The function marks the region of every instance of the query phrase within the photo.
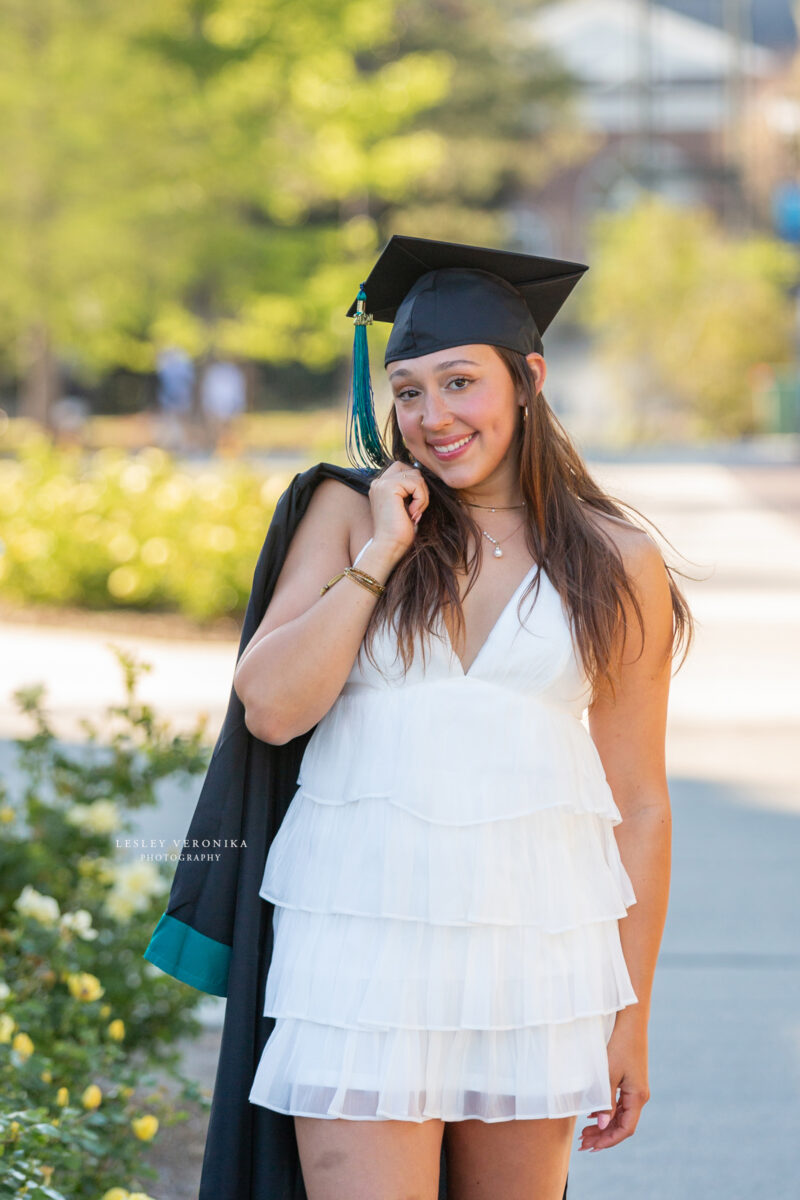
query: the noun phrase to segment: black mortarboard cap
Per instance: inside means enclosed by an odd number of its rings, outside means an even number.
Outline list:
[[[362,454],[371,466],[384,465],[389,455],[381,440],[374,415],[365,325],[377,320],[394,323],[385,351],[385,365],[398,359],[413,358],[453,346],[479,343],[505,347],[523,353],[543,353],[542,335],[588,267],[581,263],[483,247],[396,235],[386,245],[347,313],[356,320],[353,369],[353,399],[350,409],[356,436],[348,432],[349,447]]]

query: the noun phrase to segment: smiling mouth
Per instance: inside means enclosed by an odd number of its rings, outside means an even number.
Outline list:
[[[467,448],[474,440],[477,436],[477,431],[465,437],[443,445],[437,445],[430,443],[431,448],[438,458],[447,459],[454,457]]]

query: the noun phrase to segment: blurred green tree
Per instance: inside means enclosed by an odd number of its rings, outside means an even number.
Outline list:
[[[23,412],[43,420],[58,389],[58,360],[74,363],[90,381],[114,367],[151,371],[159,345],[178,344],[204,362],[213,355],[330,368],[341,357],[351,334],[341,309],[382,239],[396,228],[466,240],[506,236],[501,217],[517,190],[543,178],[553,164],[583,153],[583,142],[566,103],[572,85],[564,73],[516,45],[515,22],[531,9],[517,0],[497,0],[489,12],[480,0],[312,0],[143,0],[134,7],[91,0],[54,0],[31,6],[20,0],[0,0],[0,154],[14,167],[0,178],[0,249],[6,269],[0,282],[0,366],[22,377]]]
[[[506,241],[511,236],[506,210],[529,190],[541,186],[556,171],[583,160],[595,146],[593,137],[577,123],[572,105],[576,91],[575,82],[545,47],[532,41],[529,28],[532,11],[541,4],[504,0],[489,5],[480,0],[398,0],[394,41],[378,49],[377,56],[409,54],[434,49],[451,56],[453,63],[452,83],[446,95],[416,117],[415,127],[435,129],[447,142],[447,154],[406,198],[390,196],[388,208],[379,209],[390,226],[418,231],[421,236]]]
[[[665,405],[682,410],[690,435],[735,437],[758,432],[749,382],[751,370],[762,364],[786,363],[793,359],[794,304],[788,291],[800,281],[800,257],[796,249],[768,235],[737,236],[724,231],[710,210],[679,207],[648,193],[627,211],[597,215],[589,232],[591,270],[576,297],[576,314],[596,334],[601,353],[613,368],[620,368],[617,386],[624,390],[626,375],[636,381],[631,402],[635,427],[629,434],[645,435],[654,407]]]

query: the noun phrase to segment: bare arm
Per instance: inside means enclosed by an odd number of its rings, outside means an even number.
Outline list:
[[[652,985],[667,912],[671,867],[671,813],[665,762],[666,718],[672,659],[671,654],[673,616],[667,574],[658,546],[646,534],[636,533],[619,545],[636,587],[644,624],[644,650],[636,616],[626,601],[628,633],[624,654],[618,669],[616,701],[604,690],[589,710],[589,726],[623,822],[615,828],[621,856],[638,900],[619,923],[621,944],[638,1002],[618,1012],[616,1027],[629,1024],[646,1028],[649,1019]]]
[[[349,565],[350,530],[354,521],[364,521],[364,500],[344,483],[331,479],[319,483],[293,536],[266,613],[239,660],[234,677],[234,688],[245,707],[245,725],[255,736],[275,744],[285,743],[311,729],[329,711],[342,689],[355,660],[378,597],[347,575],[321,596],[319,588]],[[429,502],[428,489],[419,471],[397,460],[371,481],[368,500],[374,534],[358,565],[382,584],[414,541],[418,521]]]

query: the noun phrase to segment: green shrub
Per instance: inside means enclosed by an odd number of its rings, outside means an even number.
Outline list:
[[[15,702],[34,724],[32,735],[15,740],[22,783],[17,797],[0,781],[0,1092],[4,1099],[0,1128],[0,1195],[57,1200],[99,1200],[109,1189],[112,1200],[143,1192],[141,1181],[157,1174],[142,1161],[144,1148],[160,1128],[186,1118],[186,1111],[171,1112],[163,1091],[153,1087],[156,1067],[178,1082],[180,1099],[208,1106],[208,1099],[181,1072],[177,1040],[201,1031],[194,1010],[205,995],[165,975],[141,956],[163,907],[175,865],[123,859],[115,847],[132,830],[131,811],[155,804],[159,780],[191,776],[204,772],[211,750],[203,743],[204,719],[190,734],[177,736],[134,696],[139,672],[150,668],[117,649],[115,653],[125,674],[126,703],[108,708],[106,735],[85,720],[86,745],[67,750],[55,739],[42,705],[41,684],[14,692]]]
[[[249,596],[254,565],[278,500],[292,476],[279,471],[266,477],[237,462],[218,464],[196,471],[182,470],[163,450],[150,447],[134,455],[108,449],[85,454],[80,449],[55,447],[46,437],[33,436],[20,445],[16,455],[0,459],[0,595],[11,603],[78,606],[93,610],[130,609],[179,612],[199,621],[243,613]]]

